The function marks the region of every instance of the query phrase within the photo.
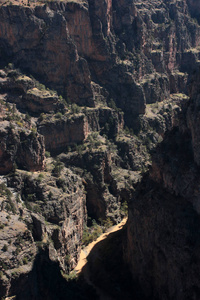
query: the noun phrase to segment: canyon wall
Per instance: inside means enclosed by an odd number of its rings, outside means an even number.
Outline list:
[[[107,1],[69,2],[53,2],[44,5],[27,7],[7,5],[1,7],[0,12],[1,22],[0,26],[1,54],[1,62],[9,60],[22,69],[34,75],[48,86],[55,89],[67,99],[80,105],[95,106],[96,102],[93,87],[93,81],[106,89],[108,100],[113,99],[117,106],[124,110],[126,123],[132,126],[136,117],[145,112],[146,101],[161,101],[162,97],[156,97],[154,90],[159,88],[162,94],[165,88],[164,98],[169,92],[170,86],[174,86],[179,77],[183,77],[179,70],[191,73],[198,63],[199,55],[199,26],[190,15],[191,9],[195,7],[192,2],[181,1],[177,3],[156,1],[151,2],[131,1]],[[157,73],[159,80],[152,81],[148,88],[143,85],[143,80]],[[178,92],[185,92],[185,86],[180,84],[176,88]],[[161,74],[165,74],[164,83]],[[151,100],[147,99],[152,95]]]
[[[198,102],[199,94],[199,70],[193,81],[191,88],[191,99],[185,106],[179,117],[179,124],[166,135],[162,143],[158,145],[152,158],[152,166],[148,174],[145,175],[141,183],[138,187],[130,206],[128,222],[126,258],[131,265],[132,274],[134,279],[139,281],[148,298],[153,299],[198,299],[200,295],[199,266],[199,248],[200,250],[199,229],[200,220],[199,213],[200,202],[199,185],[199,110]]]

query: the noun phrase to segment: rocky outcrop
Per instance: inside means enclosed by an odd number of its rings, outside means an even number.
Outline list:
[[[42,260],[49,260],[49,266],[54,264],[66,274],[75,267],[80,253],[83,230],[87,220],[84,189],[81,178],[76,175],[57,162],[52,170],[52,174],[48,171],[39,174],[20,171],[16,171],[5,179],[2,176],[0,187],[0,252],[0,297],[17,295],[22,300],[25,292],[26,297],[40,297],[44,293],[49,293],[49,289],[45,286],[45,280],[42,284],[32,278],[37,278],[38,270],[35,269],[35,265],[38,264],[38,257],[40,252],[46,251],[47,255]],[[59,283],[63,281],[63,286],[67,285],[60,275]]]
[[[28,275],[31,271],[33,264],[34,257],[36,256],[36,247],[33,241],[31,233],[28,229],[26,225],[23,221],[18,220],[19,215],[14,215],[9,212],[1,211],[0,216],[1,225],[0,240],[0,270],[1,274],[0,283],[0,296],[2,297],[6,295],[16,295],[20,290],[19,284],[25,282]],[[15,281],[19,283],[15,285]],[[1,203],[2,206],[2,200]]]
[[[89,130],[92,131],[98,131],[102,134],[108,135],[110,139],[111,138],[116,137],[124,127],[124,122],[123,113],[120,111],[106,107],[100,107],[98,108],[85,110],[85,114],[87,118],[88,122]]]
[[[52,250],[53,259],[57,261],[58,260],[62,269],[66,271],[74,267],[77,261],[80,250],[83,230],[86,220],[86,215],[85,196],[81,179],[69,170],[62,167],[62,165],[56,164],[53,170],[54,177],[44,173],[37,178],[36,176],[25,178],[22,190],[22,198],[26,204],[33,212],[38,213],[40,217],[34,214],[31,214],[33,229],[33,236],[36,241],[43,241],[49,236],[53,242],[54,250]]]
[[[93,106],[93,96],[90,81],[90,74],[87,63],[84,59],[79,57],[76,47],[69,35],[66,20],[59,10],[50,10],[48,6],[39,6],[34,9],[28,7],[12,6],[1,6],[1,31],[0,39],[7,57],[12,57],[14,63],[23,69],[34,74],[43,79],[42,81],[66,96],[72,101],[85,105]],[[59,48],[59,55],[57,52]],[[63,8],[65,9],[65,4]]]
[[[34,79],[22,74],[17,70],[10,67],[5,69],[4,75],[2,78],[0,75],[0,90],[1,94],[6,95],[6,100],[10,103],[15,103],[17,108],[18,109],[23,112],[26,112],[33,116],[38,116],[42,113],[49,113],[56,112],[59,110],[64,110],[64,104],[62,100],[58,97],[57,93],[46,89],[44,85],[41,84]]]
[[[106,149],[94,149],[91,151],[82,151],[77,157],[77,153],[65,155],[61,153],[60,157],[61,161],[68,165],[75,166],[84,169],[83,173],[80,174],[84,179],[85,188],[87,194],[86,199],[88,214],[93,219],[99,220],[100,219],[104,220],[106,217],[110,217],[115,222],[120,220],[120,210],[119,212],[120,204],[120,199],[116,197],[110,192],[108,187],[111,183],[112,179],[111,173],[112,163],[111,159],[112,155],[111,152]],[[92,147],[95,148],[95,146]],[[106,148],[106,146],[103,147]]]
[[[44,145],[44,140],[42,136],[36,133],[34,133],[29,130],[25,131],[20,128],[12,128],[15,126],[6,121],[1,122],[0,131],[1,138],[0,151],[0,159],[1,163],[0,172],[2,174],[6,174],[10,172],[13,168],[15,164],[24,169],[31,171],[42,170],[44,167],[44,154],[45,150]]]
[[[142,83],[145,95],[147,105],[148,104],[162,101],[165,99],[169,98],[170,92],[169,84],[169,80],[167,76],[163,76],[159,74],[156,73],[149,76],[148,75],[146,80],[144,79]]]
[[[146,150],[146,145],[140,140],[135,136],[135,137],[128,135],[120,135],[117,139],[116,143],[118,148],[119,155],[121,158],[121,166],[125,169],[129,169],[133,171],[144,171],[147,167],[150,162],[150,158],[149,155]]]
[[[83,147],[78,147],[76,152],[70,152],[67,154],[61,153],[58,158],[67,166],[73,167],[73,169],[83,178],[86,194],[86,200],[87,210],[89,217],[98,221],[104,221],[110,219],[112,223],[118,223],[124,215],[123,206],[123,202],[128,202],[133,192],[135,184],[141,179],[140,173],[122,168],[125,166],[120,166],[121,159],[116,152],[116,146],[108,142],[103,138],[97,135],[95,137],[91,134]]]
[[[38,125],[38,132],[44,136],[45,142],[45,146],[48,151],[56,153],[64,151],[68,145],[72,145],[83,142],[87,138],[88,132],[88,122],[83,114],[79,114],[68,117],[60,115],[57,119],[55,118],[48,120],[50,121],[46,120]]]

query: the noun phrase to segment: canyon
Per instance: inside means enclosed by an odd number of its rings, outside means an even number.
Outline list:
[[[99,299],[99,289],[105,299],[169,300],[200,299],[199,259],[199,175],[200,155],[199,148],[200,126],[199,122],[200,68],[200,8],[198,0],[125,0],[7,1],[0,0],[0,204],[0,299]],[[86,269],[90,272],[89,285],[82,275],[75,272],[82,248],[103,234],[109,227],[119,224],[128,215],[127,224],[120,231],[110,234],[107,239],[96,244],[89,254]]]

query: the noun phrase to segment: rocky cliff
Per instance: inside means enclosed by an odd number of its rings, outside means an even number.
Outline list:
[[[2,5],[0,12],[1,20],[0,30],[1,50],[1,61],[10,60],[22,69],[34,75],[43,82],[63,95],[68,101],[75,102],[80,105],[96,106],[94,84],[98,84],[106,90],[108,100],[113,99],[117,106],[125,112],[125,120],[128,124],[133,126],[133,119],[145,111],[146,102],[159,101],[169,95],[170,87],[182,92],[185,91],[185,85],[180,84],[184,74],[179,74],[179,70],[190,73],[199,61],[199,26],[190,15],[195,9],[194,1],[163,2],[159,1],[148,2],[134,1],[103,1],[53,2],[43,5],[37,5],[33,2],[27,6]],[[149,74],[152,78],[150,85],[144,80]],[[160,91],[157,97],[155,90]]]
[[[49,260],[49,264],[53,263],[65,273],[76,266],[81,244],[83,230],[86,220],[86,213],[85,196],[81,179],[66,168],[58,168],[56,164],[51,174],[47,171],[43,173],[31,175],[31,173],[21,171],[17,171],[6,178],[1,177],[1,210],[0,214],[1,226],[1,237],[0,241],[1,245],[0,263],[1,273],[1,288],[0,296],[13,295],[17,295],[23,298],[23,294],[34,299],[38,295],[39,299],[42,293],[46,291],[48,294],[48,289],[43,281],[44,288],[40,290],[40,283],[37,279],[33,279],[31,274],[40,252],[46,251],[47,255],[45,259]],[[26,286],[29,286],[29,291]]]
[[[151,299],[194,299],[199,298],[200,281],[198,276],[199,268],[199,181],[199,149],[198,145],[199,137],[198,133],[199,131],[198,117],[199,113],[198,103],[199,91],[198,85],[199,81],[199,71],[191,87],[191,100],[186,104],[182,113],[179,117],[179,122],[178,126],[168,133],[153,155],[152,167],[149,173],[144,177],[135,194],[130,207],[128,224],[127,247],[126,255],[131,267],[133,278],[138,280],[143,287],[147,297]]]

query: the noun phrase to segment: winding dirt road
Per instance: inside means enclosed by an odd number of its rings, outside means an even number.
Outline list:
[[[87,283],[88,284],[92,286],[96,291],[98,296],[99,296],[99,300],[113,300],[110,296],[106,295],[99,287],[95,286],[91,280],[90,279],[90,272],[89,268],[87,264],[87,257],[90,253],[95,245],[99,243],[101,241],[107,238],[109,234],[110,234],[117,231],[122,229],[122,227],[126,224],[127,218],[124,218],[121,223],[120,223],[117,225],[111,227],[103,234],[96,240],[91,243],[81,251],[79,260],[77,265],[75,269],[74,270],[78,276],[82,271],[82,273]]]
[[[127,218],[124,218],[120,223],[116,225],[111,227],[103,234],[96,240],[89,244],[88,246],[81,250],[80,257],[77,265],[75,269],[74,269],[77,275],[80,274],[84,266],[86,265],[87,261],[87,257],[95,245],[106,238],[109,234],[117,231],[121,229],[126,224]]]

